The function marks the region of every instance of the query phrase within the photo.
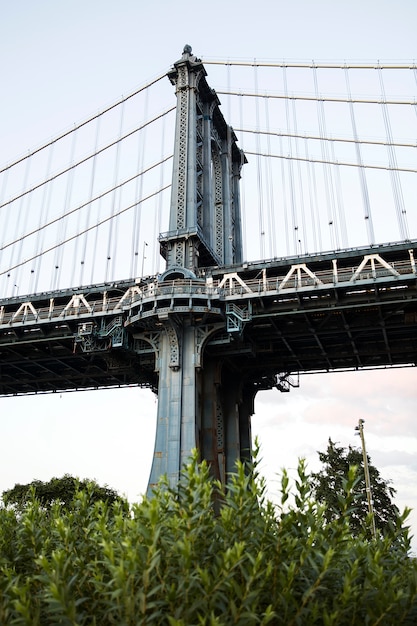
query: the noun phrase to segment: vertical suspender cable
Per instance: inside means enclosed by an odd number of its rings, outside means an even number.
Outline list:
[[[332,162],[336,164],[334,167],[335,189],[336,197],[336,202],[339,226],[341,242],[342,247],[347,247],[348,245],[347,229],[345,216],[344,203],[343,198],[341,181],[340,174],[340,167],[337,161],[334,147],[336,142],[332,141],[330,142],[331,148],[331,154]]]
[[[283,203],[283,217],[285,236],[285,255],[288,256],[290,255],[289,228],[288,219],[288,215],[286,175],[286,160],[281,158],[281,180],[282,190],[281,195]],[[280,149],[280,154],[284,154],[283,147],[282,136],[279,137]]]
[[[352,130],[355,142],[355,149],[358,166],[358,172],[360,180],[364,215],[368,236],[368,243],[372,245],[375,243],[375,239],[372,216],[365,170],[362,159],[361,148],[359,141],[353,104],[350,85],[349,72],[348,68],[346,66],[344,69],[347,92],[349,102],[349,106]]]
[[[415,66],[413,69],[413,73],[416,84],[417,87],[417,69]],[[413,106],[414,110],[414,111],[417,117],[417,102],[415,102]]]
[[[142,206],[140,201],[143,196],[143,176],[139,176],[136,180],[135,187],[135,200],[137,203],[134,208],[133,213],[133,222],[131,246],[131,259],[130,276],[134,277],[138,276],[139,268],[139,252],[142,210]],[[137,173],[143,170],[147,126],[138,134]],[[147,119],[148,114],[149,90],[146,90],[145,96],[144,115],[144,119]]]
[[[231,63],[226,63],[227,73],[227,88],[228,92],[231,92],[231,67],[232,67]],[[231,108],[231,96],[229,95],[227,99],[227,119],[229,124],[230,124],[232,119]]]
[[[91,258],[91,264],[90,283],[95,283],[95,271],[96,267],[100,265],[100,261],[97,259],[99,236],[99,228],[94,228],[94,241]],[[96,204],[96,210],[97,220],[100,220],[101,207],[102,203],[102,198],[100,198]]]
[[[382,99],[381,106],[385,127],[387,139],[387,146],[389,161],[392,188],[397,215],[397,219],[400,232],[400,237],[404,240],[408,240],[409,238],[406,211],[404,203],[400,178],[397,169],[397,163],[395,151],[393,144],[393,140],[390,120],[383,79],[381,66],[378,63],[378,71],[380,83]]]
[[[310,162],[309,153],[308,138],[305,138],[305,153],[307,161],[307,171],[309,195],[310,218],[313,240],[314,252],[317,252],[322,249],[320,225],[320,221],[318,212],[317,189],[315,174],[314,163]]]
[[[247,251],[247,234],[246,225],[247,221],[246,216],[246,205],[245,180],[245,176],[243,176],[241,180],[241,192],[240,199],[241,213],[242,235],[243,242],[242,242],[244,251]],[[243,119],[243,96],[240,96],[239,101],[239,113],[240,129],[244,128]],[[245,150],[245,133],[242,134],[241,147],[244,153]]]
[[[8,175],[8,170],[6,170],[3,175],[2,186],[0,196],[0,204],[3,204],[6,192],[7,187]],[[5,222],[3,222],[3,227],[2,232],[5,238],[4,241],[2,239],[2,246],[6,239],[8,232],[8,222],[10,211],[7,210],[6,213]],[[7,276],[6,274],[5,279],[6,280],[4,290],[3,288],[3,293],[8,293]],[[3,252],[0,248],[0,266],[2,260]]]
[[[298,229],[298,236],[299,252],[302,253],[308,251],[308,231],[306,227],[305,215],[303,182],[302,167],[301,160],[298,160],[299,155],[298,144],[298,137],[296,135],[295,141],[295,152],[297,159],[298,181],[299,197],[300,201],[302,230]],[[293,122],[294,133],[298,136],[298,129],[296,109],[296,101],[292,100]]]
[[[265,230],[263,204],[263,189],[262,168],[261,157],[257,155],[257,173],[258,195],[258,212],[259,222],[260,244],[260,252],[261,258],[265,258]],[[259,99],[257,96],[255,99],[256,127],[256,131],[260,130]],[[254,71],[255,93],[258,96],[258,67],[255,59],[254,64]],[[259,132],[256,133],[256,151],[260,156],[261,152],[260,137]]]
[[[288,215],[286,175],[286,163],[285,159],[281,159],[281,177],[282,191],[281,196],[283,200],[283,219],[285,235],[285,254],[288,256],[290,253],[289,230],[288,219]],[[280,150],[280,154],[284,154],[283,144],[283,140],[281,134],[279,138]],[[286,69],[285,66],[282,67],[283,79],[284,85],[286,79],[285,75]]]
[[[267,159],[267,177],[268,199],[268,220],[269,240],[270,256],[277,256],[276,236],[276,232],[274,198],[274,189],[272,171],[272,159]],[[265,112],[267,131],[267,144],[268,154],[271,154],[271,145],[269,130],[270,130],[269,115],[269,99],[265,97]]]
[[[324,103],[320,96],[318,86],[317,68],[313,60],[313,74],[315,90],[315,94],[317,99],[317,109],[319,132],[321,139],[321,146],[322,158],[324,162],[323,166],[324,182],[327,207],[328,221],[330,236],[331,246],[335,249],[339,248],[337,232],[337,225],[335,224],[332,174],[329,163],[330,158],[328,152],[327,142],[325,139],[327,135],[326,129]]]
[[[47,222],[49,210],[52,186],[53,184],[53,180],[47,185],[45,185],[43,192],[43,198],[39,213],[38,228]],[[34,278],[33,286],[35,291],[37,291],[38,282],[41,269],[41,262],[44,257],[40,256],[36,259],[35,267],[31,269],[31,278]],[[43,245],[45,233],[44,228],[38,232],[37,239],[37,244],[35,250],[35,254],[39,254],[41,252]],[[50,178],[53,153],[54,149],[54,143],[49,149],[47,169],[46,170],[46,179]]]
[[[164,193],[158,193],[155,197],[156,208],[155,213],[155,234],[158,235],[161,231],[162,211],[163,207]],[[159,246],[155,244],[154,249],[152,273],[156,275],[159,271],[160,253]],[[162,123],[161,149],[160,160],[163,161],[165,137],[165,118],[163,118]],[[161,190],[164,185],[164,180],[165,164],[161,163],[160,170],[159,189]],[[157,235],[155,238],[157,242]]]
[[[297,254],[299,234],[298,233],[299,230],[294,180],[293,170],[292,149],[292,142],[291,135],[293,134],[290,123],[290,119],[289,102],[287,80],[286,68],[284,67],[283,75],[285,102],[286,122],[288,134],[288,172],[290,195],[290,202],[292,221],[293,249],[288,251],[291,254]]]
[[[92,252],[90,256],[91,269],[90,278],[90,283],[94,283],[94,272],[96,265],[96,260],[98,243],[99,237],[98,238],[99,233],[99,229],[95,227],[94,232],[94,242],[92,248]],[[95,213],[97,221],[101,220],[100,219],[101,201],[101,197],[95,204]],[[96,134],[96,140],[98,145],[99,138],[98,140],[99,134],[99,125],[97,125]]]
[[[29,206],[29,196],[22,196],[16,213],[15,232],[14,239],[17,241],[22,222],[24,225],[27,220],[27,214]],[[16,261],[20,263],[22,253],[23,239],[19,237],[19,243],[15,246],[12,249],[10,265],[14,265],[14,258],[16,253]],[[28,184],[30,165],[30,159],[28,159],[25,166],[25,171],[22,190],[26,190]],[[20,283],[21,267],[13,279],[13,293],[18,293]]]
[[[106,280],[114,275],[116,270],[117,253],[118,245],[118,231],[119,221],[118,216],[114,217],[116,210],[120,208],[121,197],[123,192],[120,188],[115,190],[113,194],[112,211],[112,218],[110,222],[108,248],[108,257],[111,256],[111,273],[110,277],[106,276]],[[117,145],[114,178],[114,187],[116,187],[118,182],[120,162],[120,156],[122,148],[122,141],[118,141]],[[125,101],[121,105],[119,133],[119,139],[121,139],[123,132]],[[110,252],[111,244],[114,251]],[[109,269],[109,265],[106,265],[107,269]]]
[[[71,274],[71,280],[70,284],[73,285],[75,281],[76,271],[78,259],[78,248],[80,243],[80,239],[77,234],[80,233],[82,229],[81,226],[81,220],[82,218],[80,210],[77,215],[76,234],[77,235],[74,242],[74,248],[72,261],[71,266],[72,269]],[[75,165],[74,172],[74,178],[80,172],[77,169],[78,164]],[[77,130],[75,134],[79,134]]]
[[[84,209],[85,218],[83,230],[87,231],[83,239],[83,244],[80,263],[80,273],[79,284],[82,286],[83,282],[87,252],[88,237],[89,233],[88,228],[91,216],[92,206],[91,199],[93,198],[95,179],[97,159],[97,154],[99,140],[100,122],[101,117],[97,118],[95,143],[94,154],[90,178],[90,183],[89,196],[90,202]],[[96,231],[99,229],[93,229]]]
[[[1,261],[2,252],[1,248],[6,239],[8,235],[8,227],[9,217],[11,213],[9,210],[5,210],[5,216],[4,221],[2,218],[2,237],[4,237],[4,241],[1,241],[0,252],[0,259]],[[8,178],[9,170],[6,170],[3,175],[2,179],[2,183],[0,195],[0,204],[3,205],[6,193]]]
[[[62,272],[63,256],[64,251],[63,246],[60,246],[56,249],[53,270],[53,274],[51,277],[52,289],[58,289]],[[67,180],[63,213],[65,214],[68,210],[71,204],[71,200],[75,170],[75,168],[71,168],[67,176]],[[65,217],[60,220],[58,229],[57,238],[58,242],[62,241],[66,238],[67,220]],[[77,140],[77,132],[74,132],[72,136],[70,159],[70,164],[74,164],[75,151]],[[71,268],[75,269],[75,263],[73,263]],[[73,277],[72,273],[71,280]]]

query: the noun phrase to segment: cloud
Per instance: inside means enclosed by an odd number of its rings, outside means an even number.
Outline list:
[[[417,422],[414,417],[417,394],[417,369],[399,369],[338,373],[306,376],[300,377],[300,388],[292,389],[289,394],[279,394],[275,391],[259,395],[256,405],[256,413],[267,417],[269,421],[277,423],[288,423],[288,419],[321,424],[336,424],[354,427],[360,417],[371,424],[374,431],[383,434],[397,434],[409,436],[417,436]]]

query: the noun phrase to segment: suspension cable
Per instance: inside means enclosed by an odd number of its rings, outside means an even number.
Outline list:
[[[297,207],[295,197],[294,180],[292,158],[292,143],[291,139],[288,143],[289,147],[289,153],[290,159],[288,163],[289,198],[291,211],[292,223],[293,247],[292,254],[297,254],[297,237],[298,230]],[[290,123],[289,100],[287,97],[285,100],[285,115],[288,132],[290,131]],[[286,68],[284,66],[283,71],[283,81],[285,94],[288,93]],[[287,220],[286,225],[289,232],[289,220]],[[289,243],[290,238],[290,234],[288,231],[287,239]],[[289,246],[288,247],[288,252],[291,253]]]
[[[84,244],[82,248],[80,266],[81,264],[80,273],[79,284],[83,284],[83,278],[85,267],[85,262],[87,251],[88,235],[84,239]],[[97,158],[95,157],[92,164],[92,169],[90,177],[90,185],[89,198],[91,199],[93,195],[96,173]],[[100,132],[100,118],[97,118],[96,132],[95,143],[95,151],[99,150],[98,149]],[[87,226],[91,211],[90,211],[92,203],[90,199],[89,207],[87,211],[86,210],[85,224],[84,228],[88,227]]]
[[[327,102],[345,103],[350,102],[364,104],[404,105],[413,106],[416,104],[416,100],[386,100],[354,97],[351,99],[333,96],[318,95],[294,94],[281,94],[268,92],[260,93],[253,92],[233,91],[216,90],[217,95],[239,96],[259,98],[282,99]]]
[[[246,202],[245,200],[246,196],[245,189],[246,191],[245,179],[245,175],[242,178],[241,195],[240,193],[242,215],[245,215],[246,211]],[[242,222],[243,240],[243,250],[247,250],[247,230],[246,226],[247,220],[243,218]],[[239,98],[239,117],[240,125],[243,126],[243,98]],[[242,148],[245,154],[245,140],[243,137],[242,144]]]
[[[339,223],[340,227],[341,243],[343,248],[348,247],[348,242],[347,229],[345,215],[343,196],[342,191],[342,186],[340,174],[340,169],[338,164],[335,168],[334,176],[335,180],[335,188],[337,204]],[[334,150],[334,144],[332,143],[330,144],[332,156],[333,161],[336,161]]]
[[[274,204],[274,182],[272,174],[272,161],[268,159],[267,166],[267,187],[268,201],[269,243],[270,251],[274,257],[277,249],[276,242],[276,230]],[[265,99],[265,115],[267,127],[269,130],[269,101]],[[267,148],[269,153],[271,150],[270,139],[270,135],[267,135]]]
[[[387,146],[390,168],[390,173],[395,204],[397,212],[397,217],[401,235],[404,240],[409,239],[406,217],[406,211],[403,198],[400,178],[399,178],[395,151],[392,145]],[[378,71],[383,102],[382,107],[382,112],[387,136],[388,144],[392,143],[392,134],[390,120],[386,101],[384,84],[381,69],[379,66]]]
[[[63,252],[62,248],[58,248],[55,253],[55,260],[54,265],[55,269],[52,288],[57,288],[61,277],[62,267]],[[72,169],[67,178],[64,207],[64,215],[71,204],[71,200],[73,189],[75,169]],[[58,231],[58,241],[66,238],[67,224],[66,220],[62,219],[59,224]],[[71,145],[70,162],[71,164],[74,160],[75,152],[78,134],[74,132],[72,139]],[[59,217],[56,221],[60,219]]]
[[[133,212],[132,238],[131,241],[131,259],[130,276],[138,276],[139,247],[141,224],[141,205],[138,205]],[[144,132],[143,141],[137,143],[137,156],[136,167],[137,171],[141,171],[144,166],[146,147],[146,129]],[[143,196],[144,177],[140,177],[136,178],[135,189],[135,198]],[[148,114],[149,101],[147,91],[145,100],[144,113],[146,118]],[[162,122],[164,125],[165,117]]]
[[[10,267],[6,270],[0,272],[0,276],[7,274],[16,269],[32,261],[42,255],[45,255],[61,246],[63,246],[68,243],[83,235],[88,231],[98,228],[107,222],[117,217],[135,207],[139,203],[145,202],[158,194],[163,192],[171,187],[171,182],[146,197],[120,210],[112,216],[109,216],[94,224],[83,231],[75,234],[60,242],[51,246],[45,250],[26,259]]]
[[[68,217],[78,211],[101,199],[116,189],[118,189],[140,177],[172,158],[172,154],[151,165],[146,169],[123,181],[116,186],[111,188],[82,204],[64,213],[60,216],[55,218],[35,229],[26,233],[1,247],[0,248],[0,252],[13,245],[35,234],[41,230],[46,228]]]
[[[114,258],[117,248],[117,220],[113,220],[115,212],[118,193],[119,190],[114,189],[117,183],[118,175],[119,174],[120,160],[121,143],[119,140],[116,147],[116,151],[113,175],[114,175],[113,189],[111,207],[111,218],[109,222],[109,226],[107,248],[107,258],[105,279],[106,283],[108,279],[108,274],[111,264],[114,268],[115,259]],[[121,110],[119,126],[119,138],[123,137],[124,110],[124,106],[122,106]],[[114,240],[113,237],[113,229],[115,229]],[[113,243],[113,252],[111,252],[111,247]]]
[[[302,232],[298,231],[298,239],[297,244],[299,244],[299,251],[297,246],[295,251],[301,254],[308,249],[308,240],[307,236],[308,232],[306,227],[304,195],[304,184],[301,166],[301,162],[297,160],[298,181],[299,201],[301,212],[301,218]],[[292,100],[293,121],[295,133],[298,133],[298,126],[296,110],[296,102]],[[295,139],[295,150],[296,158],[299,154],[299,144],[298,139]]]
[[[327,206],[328,220],[329,229],[332,247],[335,249],[339,247],[337,233],[334,216],[334,205],[332,172],[329,165],[330,158],[328,152],[328,144],[324,141],[320,141],[322,155],[324,163],[323,171],[324,175],[324,183]],[[313,66],[313,73],[315,92],[315,98],[317,102],[317,112],[319,131],[321,137],[327,136],[325,119],[324,100],[320,98],[318,83],[317,68]]]
[[[45,144],[31,151],[22,157],[0,169],[0,174],[12,168],[32,156],[47,148],[93,121],[102,116],[133,97],[152,86],[164,78],[166,78],[166,73],[164,73],[154,79],[145,85],[136,90],[127,96],[119,100],[90,118],[74,126],[70,129],[59,135]]]
[[[46,220],[49,218],[49,213],[51,193],[52,185],[43,188],[43,196],[41,204],[41,209],[39,213],[38,228]],[[31,276],[35,276],[35,283],[31,291],[35,292],[37,289],[41,259],[37,257],[35,265],[36,271],[32,268],[31,271]],[[53,159],[54,146],[52,146],[48,153],[48,160],[46,173],[47,177],[50,175]],[[44,231],[38,233],[35,249],[38,253],[42,250],[44,239]],[[23,239],[20,245],[23,246]],[[21,254],[19,250],[19,259]]]
[[[373,63],[341,62],[322,62],[308,61],[304,62],[300,61],[294,62],[286,61],[278,62],[253,60],[249,61],[241,60],[235,60],[203,59],[204,65],[222,65],[245,66],[250,67],[255,65],[259,67],[292,68],[315,69],[345,69],[346,67],[349,69],[377,69],[379,66],[382,69],[399,69],[412,70],[417,69],[417,63]]]
[[[162,215],[163,205],[163,197],[161,193],[159,196],[155,196],[155,202],[157,205],[155,213],[156,232],[159,233],[161,232]],[[152,273],[158,273],[159,269],[158,263],[160,254],[157,246],[155,246],[154,253],[154,261],[152,269]],[[161,146],[161,158],[164,150],[165,136],[165,118],[162,123]],[[165,168],[161,167],[160,172],[160,186],[162,187],[163,183],[164,169]]]
[[[305,138],[305,152],[307,159],[307,166],[308,184],[309,194],[308,192],[310,211],[310,216],[312,228],[313,242],[313,249],[317,250],[321,249],[321,235],[319,215],[318,211],[317,188],[314,165],[310,162],[309,155],[308,140]]]
[[[264,131],[260,130],[244,128],[234,128],[235,132],[270,135],[280,137],[296,138],[301,139],[322,140],[332,142],[344,142],[348,143],[384,146],[391,145],[397,147],[404,147],[417,148],[417,142],[405,142],[393,139],[391,144],[386,140],[377,140],[354,138],[329,136],[327,137],[321,137],[317,135],[313,135],[302,133],[290,133],[282,131],[272,131],[268,130]]]
[[[261,258],[264,258],[265,254],[265,227],[264,222],[263,199],[263,181],[261,160],[257,158],[257,172],[258,192],[259,200],[258,213],[259,221],[260,243],[260,250]],[[255,107],[256,124],[259,129],[259,100],[257,97]],[[257,91],[258,81],[257,67],[255,64],[254,69],[255,91]],[[257,135],[256,140],[258,153],[260,150],[259,135]]]
[[[367,182],[364,169],[362,166],[362,157],[360,143],[359,145],[354,106],[351,97],[351,92],[349,74],[347,67],[345,70],[345,81],[348,94],[350,100],[349,103],[349,108],[356,155],[359,168],[358,170],[362,195],[364,218],[365,219],[368,233],[368,243],[372,245],[375,241],[373,223],[370,203]]]
[[[154,122],[175,110],[175,105],[167,110],[150,120],[149,120],[139,127],[133,130],[95,152],[82,159],[76,163],[61,171],[31,188],[16,196],[4,203],[0,205],[0,209],[11,204],[15,201],[28,194],[68,172],[85,163],[89,160],[93,158],[127,138],[142,130]]]
[[[245,150],[245,154],[257,156],[293,160],[297,160],[314,163],[325,163],[331,165],[336,165],[352,167],[358,167],[360,166],[356,163],[339,161],[334,161],[330,159],[320,159],[290,156],[286,155],[259,153],[255,151]],[[371,164],[363,164],[359,167],[371,169],[376,169],[403,172],[417,173],[417,168],[409,168],[397,166],[395,167]]]

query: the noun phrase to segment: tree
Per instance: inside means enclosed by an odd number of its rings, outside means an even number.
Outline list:
[[[50,509],[53,502],[59,502],[62,506],[67,507],[73,502],[75,494],[79,491],[88,491],[90,502],[102,501],[111,504],[116,501],[123,502],[123,500],[116,491],[107,486],[101,487],[95,480],[78,479],[66,473],[62,478],[53,478],[47,482],[43,482],[39,480],[35,480],[28,484],[23,485],[17,484],[12,488],[3,492],[2,498],[5,505],[13,505],[19,510],[23,510],[34,495],[44,509]]]
[[[364,468],[362,451],[350,446],[346,449],[337,445],[330,438],[326,452],[318,452],[320,460],[323,464],[321,471],[312,474],[312,480],[313,492],[318,502],[327,505],[325,516],[328,522],[341,516],[345,493],[345,486],[348,476],[349,468],[353,466],[357,467],[355,485],[352,493],[353,499],[349,522],[353,534],[357,536],[367,527],[367,517],[369,513],[366,490]],[[397,507],[392,501],[396,491],[390,484],[381,477],[377,468],[372,465],[368,455],[368,463],[376,530],[385,535],[391,533],[396,526],[399,518],[399,511]]]

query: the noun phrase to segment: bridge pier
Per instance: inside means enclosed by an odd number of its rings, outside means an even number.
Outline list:
[[[204,372],[199,372],[201,401],[197,414],[197,419],[201,419],[202,427],[199,445],[200,455],[209,463],[213,475],[223,483],[227,482],[227,475],[235,470],[236,460],[249,460],[251,456],[251,433],[250,422],[253,411],[253,397],[249,397],[241,376],[237,370],[232,371],[224,359],[212,358],[204,358]]]
[[[251,441],[250,420],[253,410],[253,402],[256,391],[251,385],[245,385],[237,368],[231,368],[225,359],[204,356],[204,343],[224,324],[214,324],[208,328],[195,324],[188,318],[178,319],[174,321],[169,320],[163,321],[164,329],[159,331],[156,361],[156,366],[159,371],[157,424],[154,454],[149,483],[149,494],[162,476],[166,474],[170,486],[176,486],[182,468],[188,461],[194,449],[198,449],[201,458],[206,460],[210,466],[212,475],[223,483],[227,482],[227,475],[235,469],[236,460],[250,460]]]

